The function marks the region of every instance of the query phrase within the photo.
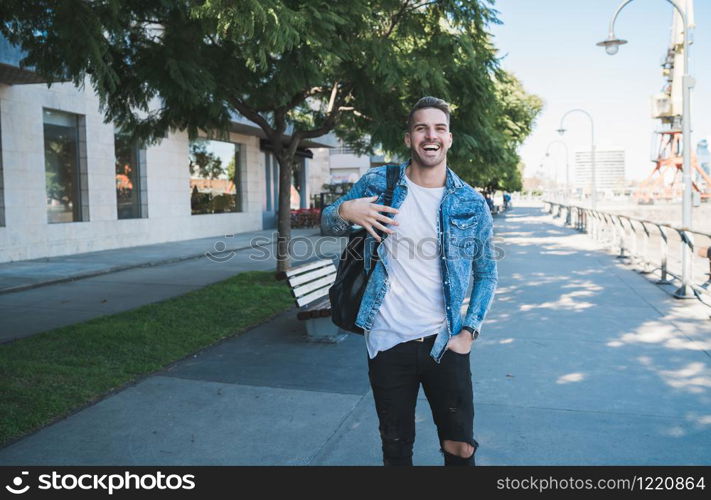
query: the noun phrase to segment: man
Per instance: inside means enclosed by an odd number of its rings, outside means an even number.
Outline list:
[[[411,159],[399,166],[399,179],[394,189],[391,208],[377,203],[386,189],[386,167],[371,168],[347,194],[323,210],[322,227],[324,234],[345,235],[354,223],[367,229],[365,269],[374,265],[355,323],[364,329],[368,354],[369,376],[377,410],[384,465],[412,465],[412,452],[415,435],[415,407],[420,383],[430,405],[446,465],[475,465],[474,456],[479,443],[473,438],[474,409],[469,353],[492,301],[497,281],[497,268],[492,249],[492,218],[483,197],[448,168],[446,160],[453,138],[449,130],[449,105],[441,99],[426,96],[417,102],[410,114],[404,140],[411,153]],[[473,281],[468,308],[462,320],[461,309],[472,276]],[[378,260],[371,259],[373,244],[381,240],[376,229],[385,235],[377,249]]]
[[[485,192],[484,197],[485,201],[491,213],[493,213],[495,208],[494,202],[490,194]]]
[[[511,206],[511,195],[507,192],[506,191],[503,195],[504,205],[504,209],[508,210]]]

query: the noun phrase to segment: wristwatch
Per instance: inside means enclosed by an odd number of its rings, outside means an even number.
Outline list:
[[[467,331],[471,334],[472,338],[472,340],[476,340],[478,338],[479,334],[479,332],[470,327],[466,326],[463,326],[462,329]]]

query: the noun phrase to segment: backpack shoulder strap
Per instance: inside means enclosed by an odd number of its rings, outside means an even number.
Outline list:
[[[383,201],[384,205],[390,206],[392,202],[392,198],[395,185],[398,179],[400,170],[399,165],[387,165],[386,175],[387,183]]]
[[[391,206],[392,202],[394,188],[399,177],[399,171],[400,173],[399,165],[386,165],[386,180],[387,178],[386,189],[381,204],[387,206]],[[375,229],[376,233],[382,238],[386,238],[388,234],[378,229]],[[377,247],[373,246],[373,255],[376,255],[375,251]]]

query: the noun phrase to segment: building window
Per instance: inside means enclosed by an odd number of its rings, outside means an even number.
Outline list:
[[[147,217],[145,166],[145,150],[139,148],[138,144],[129,140],[129,135],[117,131],[115,135],[115,159],[117,202],[117,211],[118,219],[126,219]]]
[[[198,139],[190,143],[189,158],[191,201],[192,214],[207,214],[233,212],[238,212],[242,210],[240,193],[238,189],[241,164],[241,145],[233,143],[204,139]]]
[[[88,220],[88,202],[86,166],[85,140],[83,122],[83,117],[74,114],[44,109],[44,118],[45,166],[48,222],[53,223],[83,221]]]

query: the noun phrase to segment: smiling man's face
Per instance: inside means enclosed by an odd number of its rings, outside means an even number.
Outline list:
[[[423,167],[433,168],[446,163],[446,155],[452,143],[452,135],[449,130],[446,114],[442,110],[435,108],[423,108],[414,112],[411,129],[405,134],[405,143],[411,150],[412,161]]]

